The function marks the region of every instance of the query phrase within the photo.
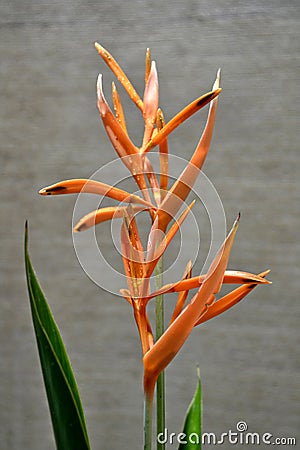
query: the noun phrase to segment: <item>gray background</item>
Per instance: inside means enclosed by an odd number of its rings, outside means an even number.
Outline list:
[[[229,224],[241,209],[242,219],[229,267],[259,272],[270,267],[273,286],[259,288],[245,301],[228,313],[196,329],[167,372],[167,415],[169,431],[180,432],[185,409],[194,391],[196,365],[200,364],[204,394],[204,430],[219,434],[235,427],[238,420],[246,420],[250,431],[299,438],[299,321],[298,258],[299,154],[297,133],[299,122],[299,1],[147,1],[139,0],[123,2],[68,1],[4,0],[1,4],[0,32],[1,152],[1,222],[0,433],[1,449],[45,450],[54,448],[50,420],[43,387],[24,280],[22,238],[25,218],[30,222],[30,250],[39,278],[61,330],[74,367],[86,414],[93,449],[142,448],[142,377],[140,349],[131,311],[126,302],[98,288],[82,271],[72,246],[71,221],[75,198],[39,198],[38,189],[57,180],[75,177],[87,177],[116,156],[107,140],[95,108],[95,82],[98,71],[104,73],[107,96],[111,76],[93,48],[93,41],[98,40],[114,54],[142,94],[145,48],[149,46],[158,65],[161,93],[160,102],[168,119],[191,100],[209,89],[218,67],[222,68],[222,91],[214,141],[204,169],[221,195]],[[172,139],[171,153],[189,158],[197,141],[201,114],[185,125]],[[133,136],[140,139],[140,128],[136,126],[134,111],[128,118]],[[104,224],[99,232],[107,246],[109,228]]]

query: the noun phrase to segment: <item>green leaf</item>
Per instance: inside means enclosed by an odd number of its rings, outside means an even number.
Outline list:
[[[196,389],[192,400],[187,411],[184,426],[182,444],[181,442],[177,450],[201,450],[201,428],[202,422],[202,397],[200,377],[200,371],[198,368],[198,380]]]
[[[25,263],[28,289],[30,301],[33,323],[36,336],[39,354],[52,422],[56,445],[58,450],[85,450],[90,449],[86,425],[80,398],[76,383],[68,357],[61,337],[59,331],[37,279],[32,266],[28,252],[28,231],[26,222],[25,231]]]

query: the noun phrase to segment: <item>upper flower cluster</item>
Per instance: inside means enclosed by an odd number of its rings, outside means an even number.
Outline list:
[[[194,201],[175,219],[193,186],[206,158],[212,138],[218,99],[220,92],[220,71],[218,71],[212,90],[191,102],[169,121],[165,123],[163,112],[159,106],[159,95],[158,78],[155,61],[151,61],[150,50],[146,54],[145,86],[143,100],[139,95],[120,66],[108,51],[96,42],[96,49],[142,114],[144,123],[144,130],[141,146],[137,147],[129,137],[124,114],[116,86],[112,83],[113,112],[106,101],[103,91],[101,74],[97,82],[97,105],[107,134],[116,152],[130,172],[139,189],[139,194],[133,194],[116,187],[92,180],[80,179],[66,180],[41,189],[40,195],[55,195],[85,192],[112,198],[123,204],[102,208],[85,215],[75,227],[75,231],[81,231],[104,221],[114,218],[122,218],[121,234],[122,256],[129,289],[122,289],[122,294],[132,307],[139,332],[143,352],[145,392],[152,395],[157,376],[167,366],[177,353],[194,327],[220,314],[231,307],[247,295],[256,285],[269,283],[265,278],[267,271],[257,275],[245,272],[226,270],[231,247],[238,227],[239,217],[235,222],[225,241],[217,253],[207,273],[197,277],[192,277],[192,263],[188,263],[181,280],[176,283],[169,284],[154,292],[150,292],[150,279],[158,262],[192,208]],[[168,137],[177,127],[208,103],[209,109],[206,123],[203,133],[189,162],[176,181],[169,187],[168,168]],[[169,325],[161,337],[155,343],[147,311],[147,303],[155,296],[178,291],[178,299]],[[137,213],[144,210],[148,211],[151,221],[151,228],[148,236],[147,249],[143,247],[135,217]],[[148,155],[156,146],[159,150],[160,171],[159,176],[155,173]],[[216,301],[216,295],[224,283],[242,285]],[[190,289],[198,289],[186,307],[184,305]]]

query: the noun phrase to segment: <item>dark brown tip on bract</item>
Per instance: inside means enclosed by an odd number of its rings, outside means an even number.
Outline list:
[[[75,226],[73,230],[75,233],[80,232],[88,228],[87,225],[88,224],[82,223],[84,224],[79,224]]]
[[[46,193],[49,195],[50,193],[50,195],[54,192],[59,192],[67,189],[66,187],[62,186],[57,186],[52,188],[46,189]]]
[[[198,106],[196,107],[201,107],[202,105],[204,106],[217,96],[222,90],[222,88],[217,88],[217,89],[211,92],[206,94],[204,97],[200,98],[196,105]]]
[[[65,186],[53,186],[55,187],[44,188],[39,191],[39,194],[42,195],[51,195],[57,193],[58,193],[67,189]]]

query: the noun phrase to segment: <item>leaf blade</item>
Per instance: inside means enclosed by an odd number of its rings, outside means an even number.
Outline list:
[[[85,420],[78,390],[76,382],[66,350],[58,329],[46,300],[36,277],[28,252],[28,231],[26,224],[25,231],[25,261],[26,275],[33,323],[37,341],[38,349],[47,396],[56,444],[58,450],[89,450],[90,448]]]
[[[185,437],[185,443],[180,443],[178,450],[201,450],[201,441],[202,437],[201,433],[202,429],[202,394],[200,376],[200,371],[198,368],[198,379],[196,389],[192,400],[188,408],[184,424],[183,432]]]

